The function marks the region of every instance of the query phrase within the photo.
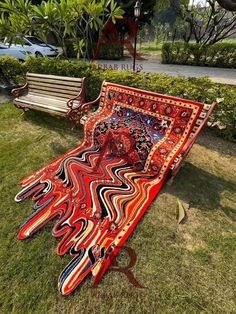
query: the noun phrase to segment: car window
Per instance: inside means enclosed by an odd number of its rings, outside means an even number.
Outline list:
[[[24,43],[24,45],[29,46],[31,46],[31,43],[25,40]]]
[[[44,42],[36,37],[32,36],[27,36],[27,39],[33,44],[37,44],[35,45],[39,44],[38,45],[42,44],[46,44]]]

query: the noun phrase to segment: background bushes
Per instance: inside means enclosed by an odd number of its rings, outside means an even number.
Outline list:
[[[207,46],[201,46],[200,44],[179,42],[174,43],[164,43],[162,47],[162,63],[173,64],[193,65],[204,66],[221,67],[236,68],[236,43],[217,43],[213,45]]]
[[[111,43],[106,43],[102,44],[102,45],[99,52],[99,59],[110,60],[120,60],[123,58],[124,54],[124,49],[122,44],[118,43],[114,43],[110,42]],[[74,50],[73,46],[73,42],[71,40],[67,40],[67,56],[70,58],[77,58],[77,54]],[[94,46],[89,48],[89,54],[91,59],[93,59],[94,54],[97,48],[97,43],[95,43],[92,45]]]
[[[16,59],[12,57],[8,56],[1,56],[0,59],[0,84],[5,85],[15,85],[21,82],[22,81],[22,77],[24,74],[24,68],[23,68],[21,63]]]
[[[110,42],[112,43],[106,43],[102,45],[100,51],[99,55],[99,59],[112,60],[119,60],[123,58],[124,54],[124,49],[122,44],[118,43],[114,43]],[[97,43],[94,48],[94,52],[95,51],[97,47]]]
[[[18,63],[17,66],[21,70],[22,76],[17,76],[22,79],[27,71],[37,73],[77,77],[86,77],[86,97],[88,101],[96,98],[99,94],[102,82],[105,80],[124,85],[152,91],[159,93],[171,95],[207,103],[218,102],[218,106],[211,116],[212,125],[217,133],[228,139],[236,142],[236,87],[227,85],[218,84],[214,83],[207,78],[196,78],[174,77],[168,75],[160,74],[137,73],[121,71],[105,70],[99,68],[93,63],[89,63],[74,61],[45,58],[37,58],[31,57],[23,64]],[[18,61],[14,60],[14,64]]]

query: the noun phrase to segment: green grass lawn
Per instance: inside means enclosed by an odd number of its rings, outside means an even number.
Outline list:
[[[139,42],[137,45],[137,51],[141,54],[145,54],[151,56],[161,57],[161,53],[162,47],[163,42],[157,43],[153,41],[154,42],[145,42],[141,44],[141,48]],[[223,40],[223,42],[234,43],[236,43],[236,38],[230,38]],[[194,41],[189,41],[192,42],[194,43]]]
[[[138,52],[142,54],[144,54],[156,56],[161,56],[162,43],[155,44],[157,43],[154,42],[144,42],[146,43],[142,43],[141,48],[139,44],[138,43],[137,50]]]
[[[235,44],[236,42],[236,38],[226,38],[228,39],[224,39],[223,42],[226,42]]]
[[[57,156],[78,144],[82,135],[82,129],[71,130],[70,125],[63,120],[42,113],[31,111],[24,114],[10,103],[0,106],[0,237],[1,241],[0,252],[0,313],[140,313],[235,313],[236,261],[235,247],[236,241],[235,215],[236,207],[236,145],[218,138],[208,131],[204,131],[194,146],[188,159],[171,187],[166,186],[143,218],[127,243],[137,254],[137,261],[133,269],[134,276],[145,288],[139,289],[132,286],[124,274],[116,272],[108,272],[96,289],[91,289],[92,281],[90,276],[70,297],[62,297],[57,290],[57,279],[61,271],[71,259],[67,256],[62,258],[56,255],[55,250],[58,241],[51,236],[52,223],[32,239],[21,242],[15,238],[20,225],[31,212],[31,200],[21,204],[14,203],[14,196],[21,189],[17,183],[21,178],[32,173]],[[179,226],[176,221],[176,213],[177,199],[189,205],[186,222]],[[129,258],[123,250],[117,260],[123,265],[127,265]]]

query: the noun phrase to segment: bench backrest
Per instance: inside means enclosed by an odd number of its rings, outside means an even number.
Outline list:
[[[27,80],[29,92],[31,94],[46,96],[50,95],[49,96],[66,99],[67,100],[77,96],[83,88],[83,84],[84,78],[65,77],[63,76],[48,75],[32,73],[27,73]]]

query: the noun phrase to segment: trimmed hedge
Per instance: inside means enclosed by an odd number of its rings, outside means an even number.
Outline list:
[[[88,101],[97,98],[101,87],[102,81],[105,80],[116,83],[152,91],[159,93],[171,95],[207,103],[218,102],[218,106],[211,118],[214,123],[216,132],[222,136],[228,139],[236,142],[236,87],[214,83],[207,78],[194,78],[174,77],[162,74],[135,73],[131,72],[108,70],[99,69],[95,64],[76,61],[63,60],[46,58],[39,58],[29,57],[25,63],[21,65],[24,74],[28,71],[36,73],[78,77],[86,77],[86,93]]]
[[[24,69],[22,66],[22,65],[16,58],[8,56],[1,56],[0,59],[0,84],[15,85],[16,85],[21,82],[23,74],[24,74]]]
[[[223,67],[232,68],[236,68],[236,44],[232,43],[218,43],[204,47],[199,44],[191,43],[177,42],[172,43],[164,43],[162,47],[162,63],[171,64],[193,65],[202,66]]]

